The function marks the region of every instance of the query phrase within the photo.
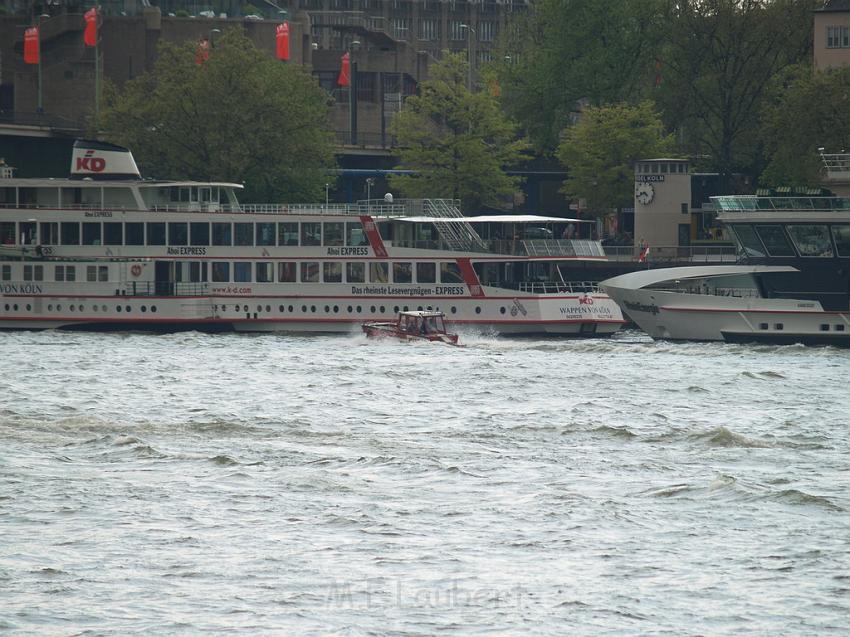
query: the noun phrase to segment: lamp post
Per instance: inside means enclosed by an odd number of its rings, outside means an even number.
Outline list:
[[[43,107],[42,71],[42,62],[41,39],[42,38],[41,27],[44,19],[50,17],[48,14],[44,13],[39,15],[37,19],[38,33],[38,54],[37,77],[37,109],[36,109],[38,116],[43,115],[44,110]]]
[[[473,66],[475,57],[474,56],[474,36],[478,36],[476,30],[471,26],[461,22],[460,27],[467,30],[467,41],[468,47],[467,51],[468,57],[468,88],[471,93],[473,89]]]
[[[329,191],[330,185],[329,183],[325,183],[325,196],[326,194],[325,201],[327,207],[329,204]]]
[[[357,85],[358,81],[357,64],[355,60],[355,53],[359,48],[361,44],[359,40],[352,40],[350,48],[350,75],[349,98],[350,122],[350,142],[352,146],[357,146],[357,131],[358,127],[357,114]]]

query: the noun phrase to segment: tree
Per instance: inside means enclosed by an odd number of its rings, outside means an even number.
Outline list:
[[[441,197],[461,199],[466,210],[477,210],[480,206],[504,207],[504,200],[512,195],[520,185],[520,178],[506,174],[505,170],[521,161],[528,144],[517,138],[517,126],[501,113],[497,99],[488,92],[471,93],[467,86],[468,66],[461,55],[446,52],[442,60],[430,68],[430,79],[420,84],[420,94],[407,99],[402,110],[392,122],[392,132],[397,136],[402,169],[412,170],[414,174],[390,176],[391,186],[412,197]]]
[[[598,215],[612,208],[631,205],[634,193],[634,162],[639,159],[663,156],[673,149],[673,137],[664,134],[664,127],[651,102],[646,101],[636,106],[621,103],[603,107],[590,107],[583,113],[579,122],[567,130],[563,141],[557,151],[558,158],[570,174],[562,190],[570,197],[584,199],[590,211]]]
[[[667,21],[670,25],[669,40],[662,62],[663,83],[656,99],[668,125],[679,130],[693,155],[708,155],[707,167],[727,176],[737,170],[756,170],[761,158],[756,136],[762,102],[775,75],[810,55],[811,46],[812,14],[818,0],[689,0],[684,2],[671,2]]]
[[[221,34],[207,61],[196,65],[194,42],[181,45],[162,43],[154,70],[126,83],[120,92],[112,92],[99,124],[105,139],[130,147],[146,175],[163,178],[177,178],[245,182],[246,191],[242,199],[257,201],[300,201],[321,199],[328,169],[333,165],[333,143],[328,132],[329,97],[302,68],[281,63],[260,53],[238,27]]]
[[[814,186],[820,182],[823,165],[817,149],[823,147],[828,152],[840,152],[850,148],[850,82],[850,67],[813,73],[807,64],[795,68],[778,81],[777,98],[765,107],[761,133],[769,162],[759,181],[764,185],[781,186]]]
[[[509,63],[499,65],[504,101],[509,113],[520,121],[539,150],[551,152],[557,145],[560,133],[573,119],[581,102],[596,106],[608,103],[629,101],[635,104],[649,96],[655,83],[656,61],[662,49],[662,33],[666,25],[661,22],[665,0],[643,0],[639,2],[624,2],[620,0],[539,0],[530,7],[528,15],[513,19],[500,42]]]

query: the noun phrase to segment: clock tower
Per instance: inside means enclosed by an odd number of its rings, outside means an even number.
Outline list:
[[[688,159],[642,159],[635,163],[634,218],[634,236],[636,248],[641,240],[645,241],[656,255],[659,248],[670,248],[690,245],[691,228],[691,181]]]

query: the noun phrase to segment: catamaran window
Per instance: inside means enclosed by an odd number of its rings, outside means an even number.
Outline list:
[[[325,283],[337,283],[342,282],[342,264],[338,262],[325,262],[323,265],[323,279]]]
[[[125,224],[125,245],[139,246],[144,245],[144,224],[140,222],[129,222]]]
[[[236,262],[233,264],[234,274],[234,282],[251,282],[251,262]]]
[[[166,224],[163,222],[151,222],[147,224],[147,245],[160,245],[158,246],[166,245]]]
[[[0,242],[5,245],[13,245],[16,243],[15,228],[16,224],[13,222],[2,222],[0,225]]]
[[[777,225],[757,225],[755,228],[756,232],[767,250],[768,255],[773,257],[790,256],[794,256],[793,250],[787,239],[782,227]]]
[[[384,283],[388,282],[388,264],[385,262],[372,262],[370,265],[370,282],[375,283]]]
[[[736,224],[729,227],[733,231],[733,235],[736,239],[745,255],[753,257],[761,257],[765,256],[765,252],[760,240],[751,226],[747,225]]]
[[[283,246],[297,246],[299,243],[298,226],[298,222],[283,222],[278,224],[278,245]]]
[[[408,283],[412,282],[412,264],[408,262],[402,262],[398,263],[393,263],[393,283]]]
[[[210,231],[209,224],[205,222],[190,222],[190,245],[197,246],[210,246]]]
[[[168,245],[175,246],[184,246],[188,245],[188,224],[185,222],[168,222]]]
[[[324,245],[329,246],[342,246],[344,242],[344,224],[341,222],[327,222],[323,224],[324,238]]]
[[[230,282],[230,266],[229,262],[212,262],[212,282]]]
[[[230,223],[224,223],[214,222],[212,225],[212,242],[214,246],[232,246],[232,231]]]
[[[278,265],[278,282],[296,282],[296,262],[280,262]]]
[[[256,223],[256,235],[257,239],[256,244],[259,246],[275,246],[275,224],[267,222]]]
[[[82,231],[83,245],[101,245],[101,226],[100,222],[84,222]]]
[[[346,239],[347,237],[346,245],[351,246],[363,246],[368,245],[368,240],[366,236],[361,223],[359,222],[350,222],[346,224]]]
[[[321,244],[321,223],[313,222],[301,222],[301,246],[317,246]]]
[[[365,264],[362,262],[348,262],[346,265],[346,280],[350,283],[365,283]]]
[[[442,283],[463,283],[463,279],[458,265],[454,262],[445,262],[440,264],[440,279]]]
[[[123,224],[119,222],[104,222],[103,227],[103,245],[113,245],[118,246],[123,245]]]
[[[833,257],[834,255],[828,229],[826,225],[808,225],[788,224],[787,229],[801,256],[822,257]]]
[[[850,225],[832,225],[832,231],[833,237],[839,256],[845,257],[850,256]]]
[[[319,282],[319,262],[303,262],[301,265],[301,282]]]
[[[1,272],[0,277],[4,281],[11,281],[11,265],[2,265],[2,274]]]
[[[43,281],[43,265],[37,265],[33,266],[31,265],[24,265],[24,269],[23,276],[24,281]]]
[[[238,222],[234,224],[234,230],[235,246],[254,246],[254,227],[253,223],[240,223]]]
[[[56,222],[42,222],[40,225],[40,243],[43,245],[59,245],[59,224]]]
[[[274,264],[270,262],[257,262],[255,265],[255,279],[257,282],[266,283],[274,282]]]
[[[208,279],[208,266],[207,262],[189,262],[189,278],[190,282],[206,282]]]
[[[416,264],[416,277],[418,283],[436,283],[436,264],[429,262],[421,262]]]

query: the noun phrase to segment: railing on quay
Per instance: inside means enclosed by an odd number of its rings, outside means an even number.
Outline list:
[[[686,262],[699,263],[735,263],[738,259],[737,249],[733,246],[661,246],[657,247],[651,246],[645,261],[649,266],[655,263]],[[632,246],[605,246],[604,249],[609,261],[620,262],[640,262],[640,248]]]

